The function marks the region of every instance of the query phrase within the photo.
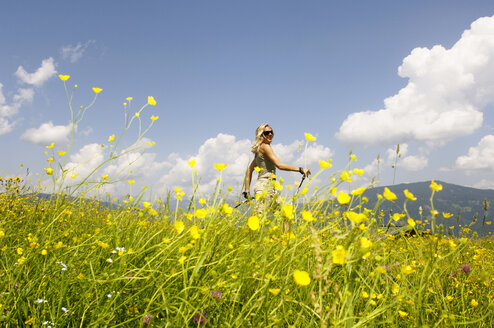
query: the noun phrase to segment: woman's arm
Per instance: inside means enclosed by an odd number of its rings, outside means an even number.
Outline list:
[[[250,186],[253,172],[256,165],[255,158],[255,156],[253,160],[250,164],[247,171],[244,183],[244,188],[245,192],[249,193],[250,191]]]
[[[310,174],[310,170],[304,168],[302,173],[300,170],[300,168],[292,165],[286,164],[280,161],[276,154],[274,152],[272,148],[269,144],[262,144],[260,148],[261,153],[262,155],[267,157],[278,169],[288,171],[292,171],[299,172],[307,176]]]

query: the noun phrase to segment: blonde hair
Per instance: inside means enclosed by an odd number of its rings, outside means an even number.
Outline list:
[[[267,123],[263,123],[256,128],[256,134],[255,139],[252,145],[251,149],[252,153],[257,154],[259,153],[259,149],[264,140],[263,137],[263,133],[265,128],[268,127],[272,127]]]

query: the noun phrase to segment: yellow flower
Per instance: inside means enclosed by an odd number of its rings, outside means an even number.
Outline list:
[[[416,270],[409,265],[403,265],[401,269],[401,270],[403,274],[408,274],[406,275],[414,273]]]
[[[226,168],[228,164],[218,163],[220,164],[215,164],[213,165],[216,170],[220,171],[220,172]]]
[[[342,245],[338,245],[334,251],[332,251],[332,259],[334,264],[338,264],[343,265],[346,263],[347,263],[348,252]]]
[[[50,149],[54,147],[54,143],[50,143],[52,144],[48,146],[44,146],[48,149]]]
[[[256,215],[249,217],[248,222],[247,221],[248,226],[251,230],[255,231],[259,229],[259,219]]]
[[[432,180],[430,185],[430,189],[433,189],[431,190],[438,192],[436,191],[441,191],[442,189],[442,185],[438,184],[433,180]]]
[[[109,178],[110,177],[106,174],[105,174],[100,177],[104,180],[108,180]]]
[[[357,189],[352,191],[351,194],[351,195],[355,196],[359,196],[363,194],[365,192],[366,188],[359,188]]]
[[[453,214],[449,213],[442,212],[442,214],[444,218],[448,218],[452,217]]]
[[[188,161],[189,166],[192,168],[196,165],[196,160],[192,159],[193,160]]]
[[[475,308],[480,304],[474,299],[472,299],[470,303],[471,306]]]
[[[407,190],[409,189],[405,189],[404,192],[404,193],[407,198],[408,199],[412,201],[418,200],[417,199],[412,193]]]
[[[327,169],[332,167],[332,164],[326,161],[320,160],[319,159],[319,164],[322,169]]]
[[[373,242],[365,237],[361,237],[360,240],[360,248],[364,250],[367,250],[371,248],[373,243],[371,243]]]
[[[315,221],[315,218],[313,217],[311,212],[309,211],[305,211],[305,210],[301,212],[302,217],[304,221],[310,222]]]
[[[411,227],[415,227],[416,223],[415,222],[412,218],[409,218],[407,221],[407,222]]]
[[[149,208],[148,210],[148,214],[152,216],[154,216],[158,215],[158,212],[152,208]]]
[[[388,201],[392,201],[397,199],[397,196],[386,187],[385,187],[383,195]]]
[[[268,291],[272,294],[276,296],[277,295],[280,293],[281,289],[277,288],[271,288],[273,289],[268,289]]]
[[[300,191],[300,195],[304,195],[310,190],[306,187],[305,187]],[[289,184],[287,187],[289,190],[289,187],[291,187]]]
[[[351,198],[347,193],[343,192],[340,191],[337,197],[338,202],[343,205],[348,204],[350,202]]]
[[[109,142],[114,141],[115,137],[115,136],[113,133],[108,139]]]
[[[350,178],[349,173],[347,171],[343,171],[340,178],[344,181],[351,182],[352,182],[352,178]]]
[[[65,151],[58,151],[59,156],[63,156],[67,153]]]
[[[295,283],[299,286],[306,286],[310,284],[311,280],[310,276],[309,275],[306,271],[296,269],[295,271],[294,269],[293,278]]]
[[[393,294],[397,294],[398,293],[400,288],[398,284],[394,283],[392,287],[392,292]]]
[[[366,291],[362,291],[361,293],[361,297],[365,299],[369,297],[369,295]]]
[[[47,251],[48,250],[44,249],[40,252],[41,255],[46,256],[47,255]]]
[[[136,182],[133,180],[128,180],[126,181],[130,184],[134,184]]]
[[[133,97],[127,97],[126,100],[130,102],[131,101],[133,100]]]
[[[179,263],[181,264],[185,264],[184,263],[187,258],[186,256],[181,256],[179,259]]]
[[[345,213],[348,219],[352,222],[356,224],[359,224],[363,222],[366,218],[365,214],[361,213],[356,213],[351,211]]]
[[[16,251],[18,255],[22,255],[24,251],[23,248],[17,248],[17,250]]]
[[[151,116],[151,120],[154,121],[155,121],[160,117],[158,116]]]
[[[185,227],[184,223],[181,221],[177,221],[174,223],[174,227],[175,231],[179,234],[182,233]]]
[[[204,219],[207,215],[207,210],[202,208],[201,209],[197,209],[194,213],[194,216],[200,219]]]
[[[54,161],[53,157],[51,157],[47,159],[47,162],[53,162]]]
[[[405,214],[395,213],[394,213],[392,217],[393,220],[397,222],[398,221],[405,216]]]
[[[450,295],[448,295],[447,297],[446,295],[446,300],[450,302],[454,300],[454,297]]]
[[[317,138],[313,136],[309,133],[304,133],[306,140],[310,142],[311,141],[315,141],[316,139]]]
[[[282,212],[285,217],[290,220],[292,220],[294,216],[294,210],[293,205],[284,205],[282,208]]]
[[[222,209],[222,210],[225,214],[229,215],[233,212],[233,208],[231,207],[227,204],[223,204]]]
[[[350,157],[351,160],[353,161],[357,161],[357,158],[355,154],[352,154]]]
[[[101,92],[103,90],[100,88],[94,87],[92,88],[93,92],[95,92],[97,94]]]
[[[63,81],[65,81],[69,79],[71,77],[68,75],[63,75],[61,74],[57,76]]]
[[[200,237],[200,232],[199,228],[195,225],[191,227],[189,231],[190,234],[193,239],[199,239]]]
[[[400,316],[400,317],[404,318],[408,316],[408,313],[400,310],[398,312]]]
[[[137,111],[135,114],[135,117],[139,117],[140,115],[139,111],[138,113]]]
[[[256,166],[255,168],[254,166],[254,170],[257,172],[259,172],[263,169],[261,168]]]
[[[361,175],[363,175],[364,171],[363,169],[359,169],[355,168],[354,171],[354,173],[360,176]]]
[[[53,169],[51,168],[46,168],[45,171],[47,175],[52,175],[53,173]]]
[[[154,106],[156,105],[156,101],[153,96],[148,96],[148,104]]]

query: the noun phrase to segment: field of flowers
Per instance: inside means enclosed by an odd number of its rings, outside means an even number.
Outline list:
[[[46,169],[46,175],[54,177],[54,193],[48,198],[28,191],[27,183],[20,177],[3,177],[0,181],[0,323],[6,327],[278,327],[490,327],[494,326],[494,246],[492,238],[445,237],[435,222],[439,213],[433,209],[427,216],[431,229],[424,233],[426,223],[415,220],[408,215],[405,204],[415,201],[414,195],[407,191],[401,196],[386,188],[374,210],[365,209],[365,187],[347,193],[347,182],[363,171],[350,168],[357,158],[351,154],[348,166],[332,174],[325,187],[315,188],[309,184],[299,190],[277,181],[275,188],[288,190],[287,196],[281,197],[262,212],[255,211],[253,203],[263,201],[263,197],[237,206],[226,199],[229,192],[221,188],[221,172],[225,165],[217,163],[218,185],[211,197],[187,195],[177,187],[166,199],[147,202],[142,194],[122,197],[111,203],[103,203],[77,192],[78,186],[67,187],[63,181],[71,175],[70,169]],[[408,225],[408,232],[390,236],[383,227],[391,220]],[[403,210],[392,215],[379,211],[381,202],[394,202]],[[431,205],[435,193],[441,192],[442,186],[431,181]],[[332,167],[330,162],[321,160],[318,174]],[[124,132],[133,120],[128,117]],[[148,104],[156,103],[151,96]],[[120,156],[115,150],[110,156]],[[106,176],[101,183],[112,178]]]

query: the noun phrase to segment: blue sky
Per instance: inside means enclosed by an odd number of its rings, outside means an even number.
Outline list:
[[[133,97],[131,111],[136,112],[151,94],[158,105],[145,108],[140,118],[146,127],[151,115],[160,116],[142,142],[156,142],[142,157],[129,154],[102,168],[94,177],[121,172],[123,177],[136,179],[136,186],[149,185],[156,191],[190,186],[190,168],[186,162],[195,158],[205,193],[213,187],[218,174],[212,167],[214,163],[228,163],[222,177],[239,192],[245,168],[252,156],[249,149],[255,129],[260,123],[269,122],[275,131],[274,149],[283,162],[302,165],[306,160],[313,173],[319,168],[318,160],[332,158],[335,170],[345,167],[350,149],[359,157],[352,166],[367,170],[357,183],[364,184],[377,175],[384,185],[393,183],[393,151],[399,142],[402,153],[397,165],[395,183],[436,179],[468,186],[494,188],[494,58],[494,3],[490,1],[90,1],[79,2],[54,1],[23,1],[4,4],[0,14],[0,85],[0,145],[3,156],[0,175],[20,174],[19,164],[39,174],[48,166],[45,146],[53,140],[56,150],[67,150],[70,117],[60,74],[70,74],[67,87],[78,85],[73,102],[76,107],[90,103],[93,96],[92,87],[102,88],[96,103],[77,126],[76,139],[66,160],[77,172],[76,182],[109,154],[108,136],[122,132],[124,107],[127,97]],[[306,131],[318,138],[309,147],[305,159],[300,147]],[[118,148],[122,151],[136,139],[137,130],[133,125]],[[129,189],[127,184],[116,183],[104,189],[117,194]],[[300,178],[294,173],[282,172],[281,176],[290,183]],[[378,170],[375,160],[379,153],[381,159]],[[324,184],[324,175],[317,183]]]

